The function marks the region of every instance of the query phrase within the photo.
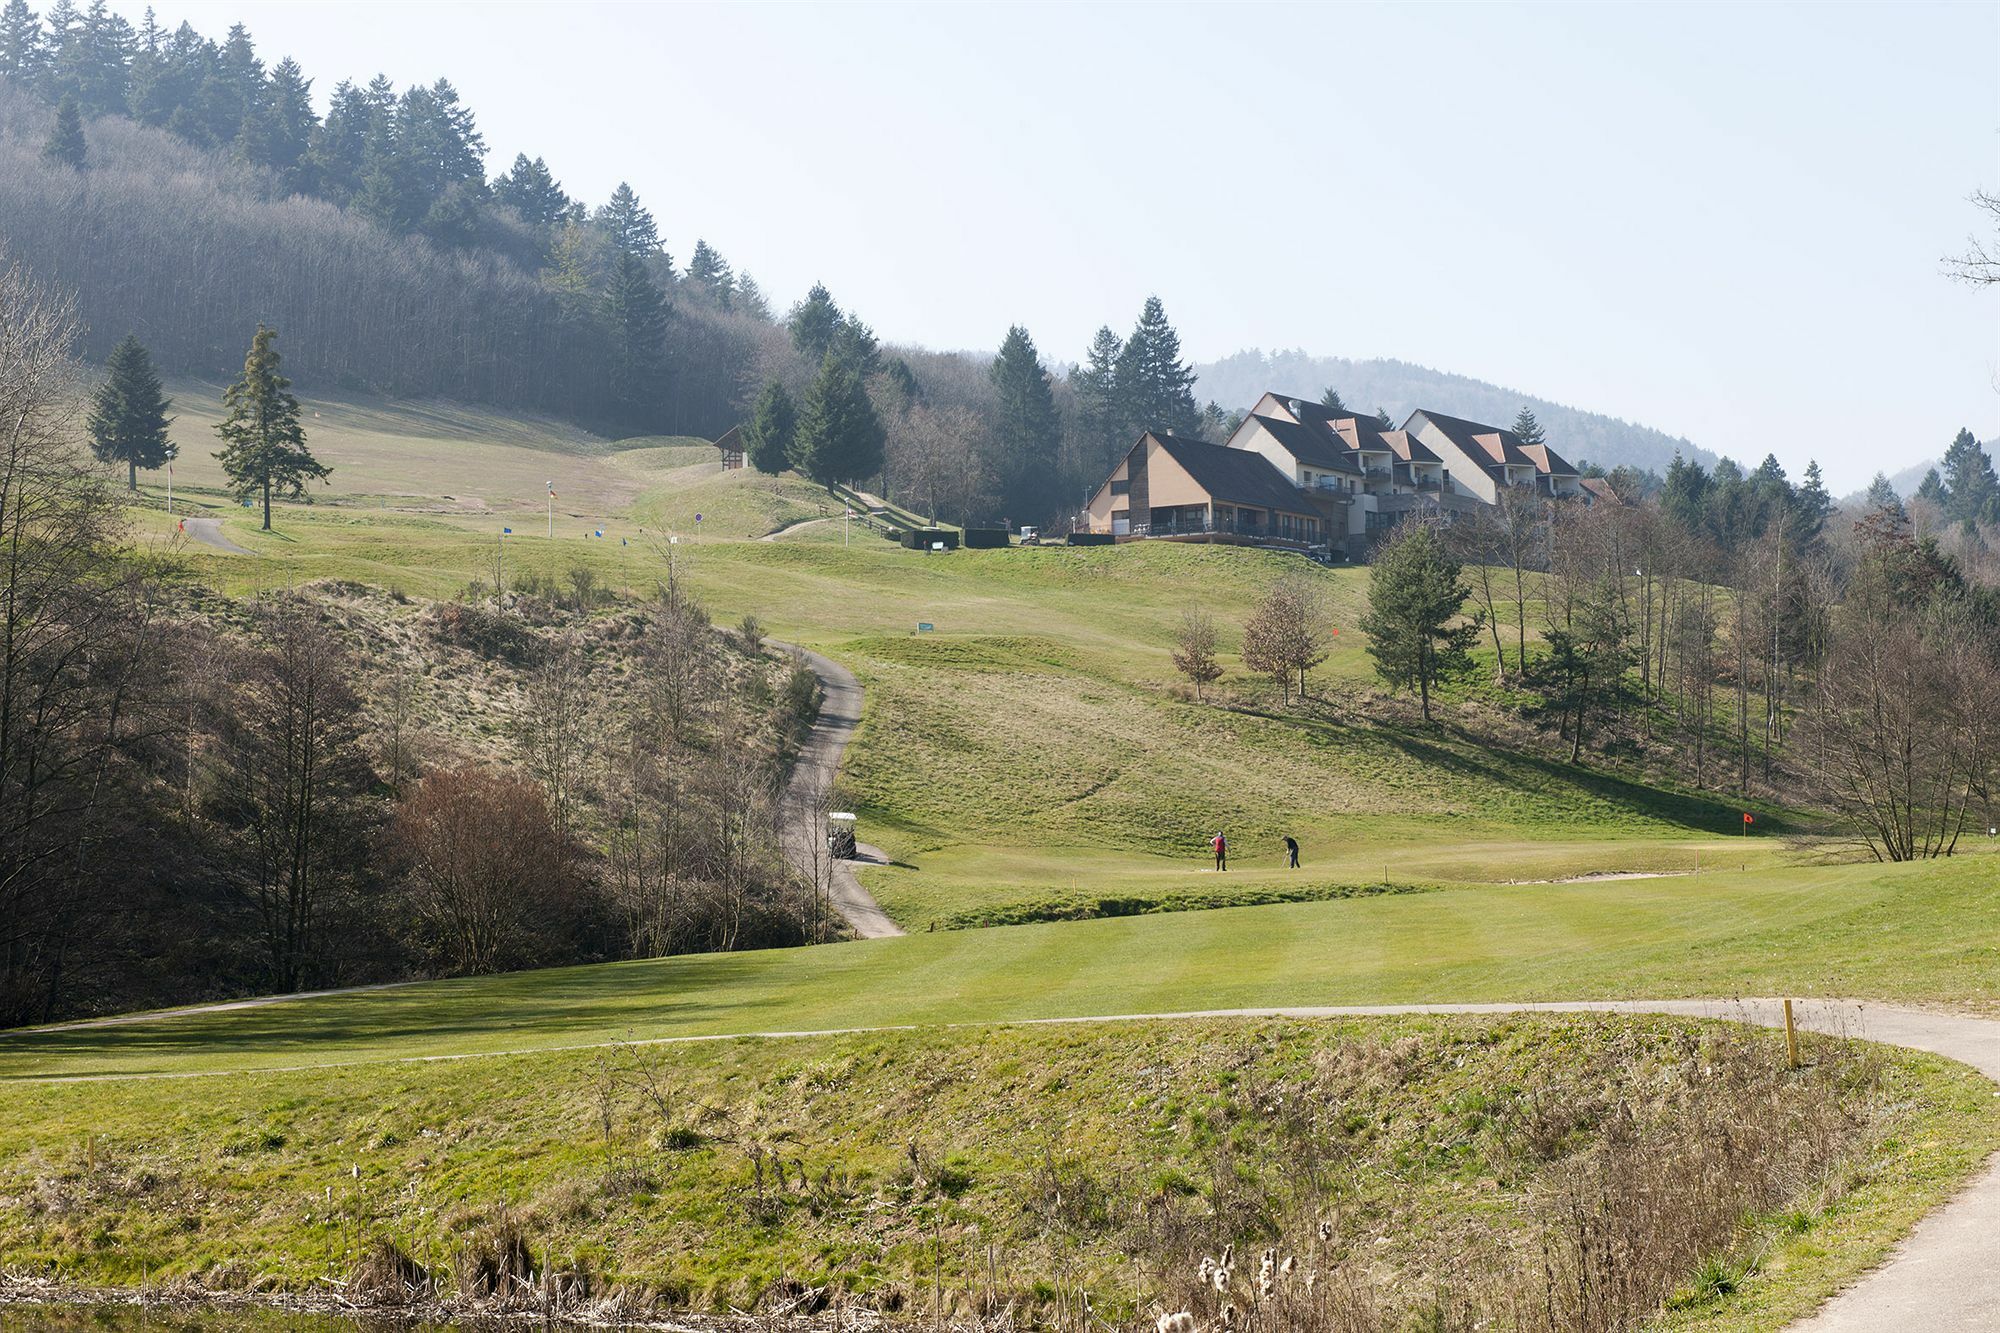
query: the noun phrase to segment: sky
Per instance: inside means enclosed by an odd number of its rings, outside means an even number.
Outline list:
[[[1567,5],[593,4],[155,0],[160,18],[218,36],[241,19],[268,60],[294,55],[323,99],[338,79],[387,73],[399,86],[448,77],[477,114],[496,174],[520,151],[544,157],[570,192],[596,204],[629,180],[682,260],[700,236],[754,276],[781,309],[818,279],[889,342],[990,350],[1018,322],[1051,362],[1076,361],[1100,324],[1128,332],[1147,294],[1160,295],[1192,361],[1255,347],[1414,361],[1659,428],[1752,463],[1773,452],[1795,474],[1816,457],[1837,494],[1941,452],[1960,426],[2000,438],[2000,288],[1980,292],[1943,277],[1942,261],[1981,226],[1969,194],[2000,189],[2000,3]]]

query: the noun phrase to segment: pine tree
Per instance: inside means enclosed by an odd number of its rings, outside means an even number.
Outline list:
[[[1133,428],[1189,436],[1198,429],[1199,411],[1192,389],[1196,376],[1180,359],[1180,343],[1157,295],[1146,300],[1140,320],[1121,351],[1116,367],[1115,382],[1123,416]]]
[[[1000,499],[1007,517],[1018,520],[1041,515],[1055,480],[1061,429],[1050,380],[1026,329],[1012,325],[989,372],[997,403],[989,439],[994,472],[1000,483]]]
[[[626,182],[620,182],[607,204],[597,212],[595,220],[610,236],[615,247],[621,252],[643,260],[659,259],[670,276],[673,271],[671,257],[662,249],[655,220]]]
[[[771,317],[770,307],[759,285],[748,272],[737,274],[735,305],[740,311],[760,321],[769,321]]]
[[[42,151],[42,160],[51,165],[80,169],[86,166],[87,152],[82,122],[76,99],[66,96],[59,104],[50,133]]]
[[[141,468],[153,471],[175,458],[177,451],[167,434],[169,402],[147,352],[135,337],[128,334],[113,350],[107,364],[107,378],[95,395],[86,421],[93,454],[103,462],[124,464],[128,470],[128,489],[136,490],[136,472]]]
[[[1824,482],[1822,472],[1816,460],[1809,460],[1802,482],[1794,493],[1791,531],[1801,543],[1811,542],[1821,534],[1833,508],[1832,498]]]
[[[1335,387],[1327,386],[1323,391],[1320,401],[1321,405],[1330,411],[1337,413],[1348,410],[1341,396]]]
[[[1394,422],[1390,415],[1385,408],[1378,407],[1376,418],[1377,422],[1382,430],[1389,431],[1396,429]]]
[[[1131,444],[1129,423],[1124,420],[1116,382],[1116,369],[1124,345],[1110,327],[1101,327],[1092,338],[1083,364],[1071,369],[1070,382],[1074,395],[1077,429],[1091,457],[1105,456]]]
[[[754,407],[752,419],[744,428],[749,461],[759,472],[775,475],[785,470],[792,457],[797,424],[797,414],[790,396],[781,383],[772,380],[761,392]]]
[[[1662,489],[1660,501],[1662,512],[1685,532],[1698,533],[1702,529],[1710,482],[1709,476],[1699,463],[1687,460],[1677,450],[1668,467]]]
[[[859,370],[845,359],[829,353],[800,407],[792,455],[793,467],[824,486],[837,482],[861,482],[879,472],[883,464],[884,430],[869,399]]]
[[[1948,495],[1940,473],[1937,467],[1931,467],[1926,473],[1915,493],[1914,498],[1925,501],[1942,512],[1948,501]]]
[[[260,107],[245,121],[246,128],[254,122],[262,142],[261,154],[249,159],[272,170],[284,193],[312,193],[308,152],[318,121],[311,101],[311,83],[297,63],[287,57],[271,69]]]
[[[721,309],[730,310],[735,290],[734,277],[726,260],[703,240],[698,239],[688,265],[687,278]]]
[[[665,298],[652,281],[640,256],[630,251],[620,252],[604,305],[612,339],[609,385],[615,422],[637,433],[653,425],[655,410],[664,396],[666,371],[665,340],[668,314]]]
[[[524,153],[517,155],[509,170],[494,181],[492,191],[495,202],[512,208],[530,226],[553,228],[570,214],[572,203],[540,156],[530,161]]]
[[[360,192],[367,167],[367,150],[374,133],[375,120],[384,113],[373,103],[365,91],[345,79],[332,92],[327,116],[312,136],[309,152],[310,172],[321,195],[337,203],[349,204]]]
[[[805,299],[793,308],[788,315],[786,323],[795,351],[812,362],[822,362],[833,347],[847,321],[845,316],[824,285],[816,282],[809,291]]]
[[[1865,503],[1869,509],[1889,514],[1899,525],[1907,522],[1908,516],[1902,500],[1885,474],[1878,471],[1867,489]],[[1932,469],[1926,482],[1937,477],[1936,469]]]
[[[32,87],[42,79],[47,57],[40,20],[24,0],[6,0],[4,8],[0,8],[0,74],[22,89]]]
[[[308,451],[297,398],[290,393],[290,381],[280,373],[280,356],[273,346],[276,331],[260,324],[239,377],[224,393],[225,418],[215,427],[226,446],[215,454],[240,500],[261,493],[264,531],[271,528],[271,499],[274,489],[293,499],[306,498],[306,482],[325,479],[331,472]]]
[[[1519,410],[1511,432],[1523,446],[1542,445],[1546,443],[1546,438],[1543,430],[1534,414],[1528,407],[1524,406]]]
[[[2000,481],[1989,456],[1969,430],[1961,429],[1941,460],[1945,493],[1944,513],[1950,521],[1964,525],[2000,521]]]
[[[1360,621],[1377,674],[1394,686],[1418,689],[1425,721],[1431,720],[1430,695],[1441,679],[1470,668],[1470,651],[1482,627],[1477,617],[1457,625],[1470,591],[1461,581],[1461,564],[1452,558],[1432,524],[1412,523],[1377,549],[1371,564],[1368,609]]]

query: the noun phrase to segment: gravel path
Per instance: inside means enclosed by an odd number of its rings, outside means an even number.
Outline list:
[[[771,646],[800,655],[819,679],[824,694],[818,719],[798,758],[785,792],[787,815],[782,836],[785,854],[802,875],[812,878],[815,855],[814,840],[821,836],[816,821],[809,817],[808,806],[814,790],[821,780],[831,781],[861,716],[862,688],[852,673],[827,657],[793,645],[770,641]],[[834,862],[831,889],[832,905],[862,939],[904,935],[860,882],[851,862]],[[857,849],[865,859],[882,861],[882,853],[864,846]]]

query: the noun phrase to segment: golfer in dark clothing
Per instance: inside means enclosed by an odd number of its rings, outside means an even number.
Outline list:
[[[1214,870],[1219,871],[1226,871],[1227,842],[1223,833],[1218,831],[1211,842],[1215,860]]]
[[[1295,838],[1287,835],[1284,839],[1288,857],[1288,866],[1295,869],[1299,867],[1299,846]]]

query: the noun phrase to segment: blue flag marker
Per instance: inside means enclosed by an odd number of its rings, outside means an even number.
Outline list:
[[[514,530],[510,527],[503,527],[502,531],[504,535],[511,535]]]
[[[602,538],[604,534],[603,534],[602,530],[595,530],[593,535],[597,537]]]

